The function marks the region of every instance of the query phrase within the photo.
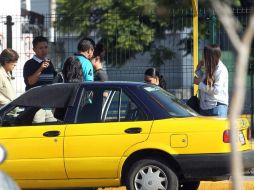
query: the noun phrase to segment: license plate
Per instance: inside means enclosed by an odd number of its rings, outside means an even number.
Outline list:
[[[242,131],[239,131],[239,140],[241,144],[242,145],[246,144],[244,136]]]

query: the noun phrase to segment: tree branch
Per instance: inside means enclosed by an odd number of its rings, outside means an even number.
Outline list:
[[[241,41],[238,34],[237,33],[237,29],[239,29],[239,25],[233,14],[231,9],[225,2],[218,0],[210,0],[210,2],[223,26],[232,44],[236,50],[237,50],[240,45],[241,45]]]
[[[231,102],[230,101],[229,119],[231,135],[231,164],[232,180],[232,184],[233,190],[239,190],[243,189],[242,184],[242,159],[241,155],[238,150],[238,137],[237,120],[240,116],[243,106],[246,92],[245,87],[246,79],[246,75],[247,71],[251,44],[254,33],[254,14],[252,13],[248,26],[241,40],[237,32],[238,25],[236,20],[229,5],[219,0],[210,0],[211,4],[225,29],[232,44],[238,53],[237,56],[235,68],[234,87]]]

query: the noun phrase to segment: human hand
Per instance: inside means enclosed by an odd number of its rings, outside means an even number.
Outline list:
[[[42,63],[40,68],[41,70],[41,71],[45,69],[49,66],[50,60],[49,59],[45,59]]]
[[[200,70],[203,65],[204,67],[204,59],[202,57],[202,60],[200,60],[196,68],[196,70]]]
[[[201,67],[204,66],[204,61],[203,56],[202,58],[199,62],[199,64]]]
[[[199,84],[201,81],[201,79],[196,76],[195,76],[193,80],[194,80],[194,84],[199,85]]]

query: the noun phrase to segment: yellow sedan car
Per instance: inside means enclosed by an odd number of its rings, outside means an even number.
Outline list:
[[[0,110],[0,144],[5,146],[9,154],[7,160],[0,168],[10,175],[23,188],[39,188],[44,189],[59,188],[126,186],[128,190],[197,190],[201,180],[224,180],[230,177],[230,148],[229,125],[227,119],[211,117],[201,117],[174,96],[158,87],[143,83],[129,82],[89,82],[80,84],[55,84],[33,88],[22,95]],[[250,170],[254,165],[254,153],[251,149],[250,142],[249,125],[244,119],[238,122],[240,148],[243,155],[244,172]]]

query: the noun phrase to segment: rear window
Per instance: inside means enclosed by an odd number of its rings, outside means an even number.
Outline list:
[[[143,89],[168,112],[169,115],[173,117],[184,117],[197,116],[198,114],[190,108],[180,100],[173,95],[167,91],[157,86],[143,86]]]

